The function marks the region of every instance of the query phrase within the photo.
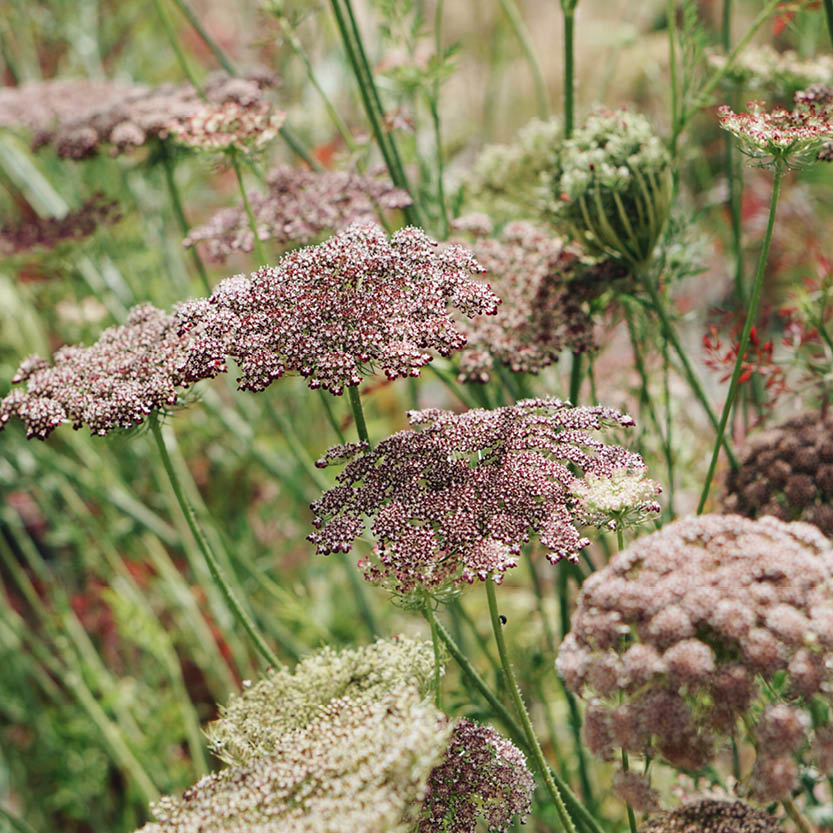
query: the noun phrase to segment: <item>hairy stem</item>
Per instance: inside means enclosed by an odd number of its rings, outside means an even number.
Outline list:
[[[762,284],[771,241],[780,189],[785,169],[785,163],[779,159],[776,163],[766,231],[757,266],[737,355],[727,395],[717,430],[717,437],[698,505],[697,514],[702,513],[707,499],[724,435],[727,422],[734,403],[752,326],[756,318]]]

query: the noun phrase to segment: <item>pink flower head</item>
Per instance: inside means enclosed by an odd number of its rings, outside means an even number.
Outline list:
[[[383,584],[403,595],[422,587],[434,591],[445,586],[491,578],[499,583],[506,569],[516,566],[523,544],[536,532],[553,564],[564,557],[574,559],[587,542],[577,532],[582,512],[572,490],[578,479],[574,469],[604,477],[624,467],[643,468],[639,455],[595,439],[588,432],[612,425],[633,426],[633,419],[607,407],[577,408],[555,399],[533,399],[490,411],[477,409],[461,414],[433,409],[409,412],[409,420],[416,428],[391,435],[370,451],[361,443],[334,448],[317,464],[322,466],[336,460],[349,461],[338,477],[338,484],[313,504],[317,531],[310,536],[320,553],[347,552],[364,529],[363,515],[373,518],[372,531],[377,542],[377,556],[366,564],[366,579]]]
[[[471,275],[483,271],[471,252],[457,245],[441,249],[418,228],[409,227],[396,232],[389,241],[381,227],[371,223],[353,225],[319,245],[293,251],[282,258],[276,267],[264,267],[248,278],[239,274],[220,283],[210,298],[181,304],[176,312],[183,332],[188,332],[191,339],[184,370],[186,381],[216,376],[227,369],[226,358],[233,357],[240,366],[239,388],[259,392],[289,371],[305,375],[311,388],[322,388],[338,395],[378,367],[391,379],[416,375],[432,359],[431,350],[446,356],[465,345],[465,338],[450,318],[449,306],[469,316],[496,313],[499,300],[487,285],[473,281]]]

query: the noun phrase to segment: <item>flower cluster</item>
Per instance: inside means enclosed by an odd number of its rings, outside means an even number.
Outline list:
[[[779,52],[767,44],[745,48],[727,72],[727,76],[736,82],[755,88],[763,88],[791,95],[812,84],[828,84],[833,82],[833,56],[822,53],[810,59],[801,58],[794,50]],[[727,63],[727,56],[720,54],[709,55],[709,63],[716,68],[722,68]]]
[[[480,726],[464,718],[456,723],[444,762],[433,770],[429,777],[417,833],[475,833],[479,817],[484,820],[490,831],[505,832],[516,814],[524,819],[529,812],[534,782],[523,755],[511,742],[489,727]]]
[[[184,371],[187,381],[211,377],[226,370],[226,357],[233,357],[240,366],[239,388],[259,392],[289,371],[305,375],[311,388],[321,388],[338,395],[347,386],[359,385],[362,375],[380,367],[390,379],[416,375],[432,358],[431,349],[445,356],[465,345],[465,339],[448,314],[449,305],[469,316],[496,313],[499,300],[486,285],[472,280],[471,275],[483,271],[471,253],[459,246],[440,248],[419,229],[409,227],[396,232],[389,241],[382,228],[373,224],[355,224],[319,245],[286,253],[276,267],[264,267],[249,278],[239,274],[220,283],[210,298],[183,303],[177,312],[181,330],[191,335]]]
[[[390,692],[404,685],[412,685],[422,696],[428,693],[434,675],[434,654],[432,643],[398,637],[389,641],[380,640],[370,645],[338,651],[328,647],[304,659],[291,671],[284,669],[273,671],[265,678],[247,687],[242,695],[233,697],[228,705],[220,707],[220,718],[210,725],[207,732],[212,752],[229,764],[247,765],[257,758],[271,755],[279,749],[283,736],[311,722],[323,705],[336,698],[347,698],[356,703],[381,700]]]
[[[171,121],[188,118],[200,111],[205,102],[191,84],[167,84],[156,87],[93,82],[49,81],[35,86],[27,84],[3,93],[0,99],[0,124],[7,126],[19,125],[35,130],[34,146],[54,145],[59,157],[81,159],[96,155],[105,144],[115,153],[128,151],[145,144],[155,136],[164,136]],[[255,71],[244,77],[232,77],[219,73],[210,76],[202,88],[209,104],[220,105],[235,101],[242,107],[251,107],[262,100],[264,88],[275,82],[269,73]],[[34,100],[34,115],[26,112]]]
[[[472,247],[479,263],[484,266],[489,283],[503,301],[495,318],[482,317],[461,325],[467,337],[467,344],[459,359],[460,381],[488,382],[496,360],[516,373],[536,373],[558,360],[559,355],[565,348],[579,354],[593,349],[593,324],[587,308],[588,302],[607,288],[613,275],[605,275],[606,265],[586,266],[558,240],[552,238],[540,228],[524,222],[508,223],[498,238],[487,237],[492,231],[491,222],[483,215],[468,215],[455,222],[456,229],[469,231],[477,237]]]
[[[410,424],[421,427],[391,435],[370,451],[361,443],[333,448],[318,464],[349,460],[335,486],[313,504],[317,531],[309,537],[320,553],[347,552],[364,529],[363,516],[373,517],[372,530],[378,546],[374,557],[365,563],[365,577],[403,595],[423,587],[433,592],[455,584],[491,578],[499,583],[506,569],[516,566],[522,546],[536,532],[553,563],[565,557],[574,559],[586,542],[577,532],[578,502],[572,491],[578,478],[574,470],[606,477],[623,468],[643,468],[641,457],[618,446],[605,444],[587,433],[611,425],[632,426],[633,419],[607,407],[573,408],[567,403],[552,399],[524,401],[491,411],[474,409],[462,414],[433,409],[409,412]]]
[[[572,491],[580,503],[580,514],[585,524],[600,528],[604,526],[614,530],[639,525],[662,511],[657,499],[662,490],[660,484],[647,478],[645,469],[634,471],[621,469],[608,476],[600,476],[589,473],[575,484]]]
[[[735,516],[707,515],[680,520],[638,540],[585,581],[572,622],[572,630],[562,644],[556,666],[569,689],[590,699],[585,722],[586,741],[594,754],[608,758],[615,747],[639,755],[662,758],[680,769],[698,770],[713,760],[718,739],[733,733],[742,717],[758,754],[750,785],[761,801],[785,797],[797,782],[795,753],[807,737],[807,728],[798,709],[770,700],[778,691],[800,705],[829,685],[833,671],[833,549],[814,527],[802,523],[786,524],[772,517],[754,521]]]
[[[102,194],[96,194],[84,203],[81,208],[70,212],[60,218],[42,218],[14,223],[8,223],[0,226],[0,255],[9,256],[29,251],[36,248],[51,249],[63,242],[80,240],[91,235],[101,226],[118,222],[121,216],[116,202],[105,199]]]
[[[640,828],[641,833],[779,833],[781,826],[775,817],[766,812],[739,801],[729,801],[704,798],[689,802],[674,810],[656,814],[649,818]]]
[[[752,437],[740,456],[738,468],[729,472],[723,504],[724,511],[754,518],[764,515],[772,515],[783,520],[801,520],[814,524],[826,535],[833,536],[833,414],[807,412]]]
[[[778,162],[793,166],[813,161],[829,141],[833,140],[833,97],[819,94],[819,89],[812,88],[808,91],[795,93],[793,111],[779,106],[767,111],[765,102],[749,102],[747,113],[736,113],[725,104],[718,108],[720,126],[735,136],[740,150],[762,166]]]
[[[313,243],[324,231],[339,231],[354,222],[370,222],[376,217],[376,207],[387,210],[403,208],[411,203],[410,196],[383,177],[364,175],[353,172],[318,172],[281,165],[271,172],[267,179],[268,193],[250,192],[248,198],[256,223],[260,241],[274,241],[279,245]],[[222,262],[235,251],[250,252],[254,249],[254,235],[243,205],[218,212],[205,225],[193,228],[182,244],[188,247],[204,242],[210,259]]]
[[[378,701],[354,701],[349,698],[336,699],[321,708],[317,716],[303,727],[284,734],[277,752],[243,767],[230,767],[202,778],[180,797],[165,796],[150,808],[155,820],[141,828],[141,833],[324,833],[408,833],[415,823],[430,772],[443,760],[452,728],[443,714],[407,687],[393,691]]]
[[[276,138],[285,118],[285,113],[274,110],[270,103],[264,100],[256,100],[243,104],[236,100],[227,100],[219,102],[207,102],[190,115],[173,119],[165,124],[165,129],[178,143],[190,148],[209,151],[226,152],[231,151],[250,152],[258,150]]]
[[[547,219],[547,197],[545,181],[563,137],[562,124],[557,118],[544,121],[534,119],[518,131],[516,143],[508,145],[487,145],[475,161],[471,178],[466,184],[467,197],[466,204],[471,210],[484,211],[498,222],[520,219],[543,221]]]
[[[562,224],[588,251],[617,259],[633,266],[646,262],[654,250],[669,214],[671,195],[670,156],[662,141],[653,132],[646,117],[623,110],[612,112],[602,110],[592,114],[584,125],[560,145],[554,168],[550,173],[551,208],[555,221]]]
[[[67,346],[56,352],[53,365],[38,356],[30,357],[23,362],[12,381],[16,383],[26,382],[26,389],[16,387],[0,403],[0,430],[13,415],[25,422],[28,438],[44,439],[62,422],[69,421],[75,429],[87,424],[92,434],[103,435],[118,428],[129,428],[141,423],[152,411],[175,405],[178,400],[177,386],[182,384],[180,367],[184,359],[184,345],[173,317],[145,303],[132,309],[125,324],[105,330],[95,344],[89,347]]]

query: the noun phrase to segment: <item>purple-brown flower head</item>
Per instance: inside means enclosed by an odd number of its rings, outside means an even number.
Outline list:
[[[608,282],[592,278],[601,275],[601,270],[583,265],[575,254],[565,249],[562,242],[529,223],[517,222],[507,224],[499,238],[490,238],[491,224],[483,215],[471,215],[455,223],[456,229],[474,234],[479,238],[473,245],[476,257],[486,270],[485,277],[503,302],[496,318],[480,318],[463,325],[469,342],[460,358],[460,381],[489,381],[495,360],[501,362],[514,372],[536,373],[558,360],[559,354],[566,349],[579,353],[594,349],[593,324],[587,308],[588,302],[607,288]]]
[[[775,817],[766,812],[752,807],[740,801],[727,801],[704,798],[689,802],[673,811],[668,811],[652,815],[640,828],[640,833],[779,833],[781,826]]]
[[[490,727],[480,726],[464,718],[456,722],[444,763],[434,768],[429,778],[417,833],[476,833],[478,819],[483,819],[490,831],[507,831],[515,815],[525,818],[529,812],[534,780],[527,766],[524,755],[512,743]]]
[[[264,267],[249,278],[239,274],[220,283],[210,298],[181,304],[176,312],[182,328],[191,338],[184,374],[190,382],[226,371],[226,357],[234,358],[240,368],[239,388],[259,392],[286,373],[295,371],[306,377],[311,388],[321,388],[338,395],[378,367],[391,379],[416,375],[432,358],[431,350],[446,356],[465,345],[465,338],[451,319],[449,306],[469,316],[495,313],[499,300],[486,285],[473,281],[471,275],[483,270],[470,252],[459,246],[440,248],[419,229],[410,227],[397,231],[389,241],[381,228],[373,224],[355,224],[321,244],[285,254],[276,267]]]
[[[410,205],[411,199],[407,192],[394,187],[386,178],[350,172],[319,172],[280,165],[267,178],[268,193],[249,192],[248,197],[261,241],[272,241],[279,246],[314,243],[324,232],[338,231],[355,222],[372,222],[376,217],[376,205],[383,210],[395,210]],[[209,259],[222,262],[235,251],[250,252],[254,249],[254,236],[245,208],[241,205],[218,212],[205,225],[193,228],[183,242],[186,247],[205,242]]]
[[[349,460],[337,479],[339,483],[313,505],[317,531],[310,536],[320,553],[347,552],[364,529],[364,517],[372,518],[371,529],[378,545],[375,557],[365,563],[366,579],[384,584],[401,595],[423,587],[434,592],[447,585],[491,578],[499,583],[506,569],[516,566],[522,547],[534,532],[547,549],[550,561],[574,557],[586,543],[575,527],[581,521],[573,488],[578,478],[575,470],[604,477],[623,467],[643,468],[640,456],[592,437],[588,432],[612,425],[632,426],[632,418],[604,407],[574,408],[558,400],[526,400],[494,411],[474,410],[461,414],[433,409],[410,412],[409,419],[414,428],[389,436],[369,452],[361,443],[334,448],[318,464]]]
[[[0,429],[15,415],[25,423],[28,438],[45,439],[61,422],[69,422],[77,429],[87,424],[92,434],[103,435],[118,428],[129,428],[141,423],[154,411],[175,405],[178,400],[177,386],[182,384],[179,368],[184,356],[184,345],[173,317],[145,303],[132,309],[125,324],[105,330],[97,342],[90,347],[67,346],[56,352],[52,365],[37,356],[23,361],[12,383],[26,383],[26,387],[13,389],[0,403]]]
[[[714,757],[716,741],[736,730],[742,717],[758,755],[753,776],[760,799],[783,798],[782,788],[792,777],[781,764],[785,757],[791,759],[809,733],[803,714],[791,705],[773,704],[765,699],[776,676],[785,677],[782,693],[798,707],[833,682],[833,549],[815,527],[801,523],[787,524],[770,517],[754,521],[736,516],[707,515],[680,520],[636,541],[583,584],[570,632],[562,644],[556,666],[570,689],[593,701],[587,717],[588,741],[594,753],[607,758],[615,747],[637,754],[663,758],[678,768],[699,770]]]
[[[121,218],[117,202],[107,200],[100,194],[96,194],[84,203],[80,209],[69,212],[61,218],[38,218],[34,220],[3,224],[0,228],[0,254],[7,256],[29,251],[36,248],[50,249],[64,242],[80,240],[93,234],[99,226],[115,223]]]

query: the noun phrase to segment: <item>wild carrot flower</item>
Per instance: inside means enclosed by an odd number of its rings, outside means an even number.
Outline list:
[[[550,172],[552,217],[591,253],[614,258],[633,267],[645,263],[652,254],[668,217],[671,199],[671,170],[669,153],[645,117],[623,110],[612,112],[600,110],[590,116],[584,125],[560,145],[554,167]]]
[[[80,209],[69,212],[61,218],[37,218],[33,220],[5,224],[0,227],[0,254],[7,256],[29,251],[36,248],[51,249],[64,242],[82,239],[93,234],[100,226],[117,222],[120,218],[119,206],[115,201],[106,200],[102,194],[96,194],[85,202]]]
[[[517,373],[536,373],[556,361],[565,348],[577,353],[593,350],[593,323],[587,308],[590,300],[608,288],[613,276],[603,265],[589,266],[582,263],[576,254],[540,228],[524,222],[514,222],[506,225],[498,238],[488,237],[492,230],[490,221],[483,215],[469,215],[454,222],[458,230],[471,230],[476,237],[472,247],[490,285],[503,301],[495,318],[482,317],[461,324],[468,341],[459,359],[461,381],[489,382],[495,360]]]
[[[745,48],[736,58],[727,74],[730,79],[741,83],[747,88],[767,89],[790,95],[813,84],[826,84],[833,83],[833,56],[822,53],[807,59],[801,57],[793,50],[779,52],[767,44]],[[709,55],[709,63],[716,68],[722,68],[727,60],[727,56],[720,54]]]
[[[233,357],[240,367],[239,388],[259,392],[289,371],[305,375],[311,388],[322,388],[339,396],[346,386],[359,385],[362,376],[380,368],[390,379],[416,375],[432,358],[431,349],[445,356],[465,345],[465,337],[455,326],[447,310],[450,306],[469,316],[495,313],[499,300],[486,285],[472,281],[471,275],[483,271],[472,254],[459,246],[440,248],[420,230],[410,226],[395,233],[389,241],[382,228],[372,224],[355,224],[321,244],[285,254],[276,267],[264,267],[249,278],[239,274],[220,283],[210,298],[181,304],[176,313],[182,330],[191,334],[184,374],[188,382],[214,376],[226,370],[226,357]]]
[[[318,172],[281,165],[267,176],[268,193],[250,192],[248,197],[261,241],[273,241],[279,245],[313,243],[324,231],[339,231],[354,222],[370,222],[376,218],[376,206],[384,210],[402,209],[412,202],[407,192],[394,187],[386,178],[350,172]],[[254,249],[254,235],[243,205],[218,212],[205,225],[193,228],[182,244],[188,247],[205,242],[209,259],[222,262],[235,251],[250,252]]]
[[[644,469],[633,471],[621,469],[605,477],[588,473],[573,486],[573,494],[578,498],[584,523],[599,528],[605,526],[611,529],[625,528],[638,525],[657,515],[662,509],[657,500],[662,491],[660,484],[648,478]]]
[[[141,833],[237,833],[241,831],[276,833],[408,833],[418,821],[426,783],[432,769],[443,761],[452,727],[444,715],[407,685],[376,701],[355,701],[347,697],[331,701],[306,725],[283,735],[279,749],[272,755],[256,759],[244,767],[230,767],[202,778],[180,797],[166,796],[151,807],[154,821],[141,828]]]
[[[516,566],[522,547],[535,532],[554,563],[563,558],[574,559],[587,541],[578,534],[579,505],[572,491],[578,479],[575,469],[606,478],[622,467],[643,468],[640,456],[592,437],[589,432],[613,425],[632,426],[632,418],[604,407],[574,408],[560,400],[530,400],[491,411],[473,410],[460,414],[433,409],[409,412],[409,422],[418,428],[399,432],[379,443],[371,452],[361,443],[332,448],[317,465],[348,461],[335,486],[312,505],[317,531],[310,536],[320,553],[347,552],[364,529],[364,517],[373,518],[371,529],[378,545],[375,556],[364,563],[365,577],[403,595],[423,587],[434,592],[450,585],[491,578],[499,583],[506,569]]]
[[[178,402],[177,386],[182,384],[180,366],[184,358],[184,346],[173,317],[145,303],[132,309],[125,324],[105,330],[97,342],[90,347],[76,346],[63,347],[55,354],[52,366],[41,357],[33,356],[22,363],[11,382],[26,383],[26,388],[16,388],[0,402],[0,430],[14,415],[25,423],[28,438],[45,439],[61,422],[69,422],[77,429],[87,424],[92,434],[103,435],[118,428],[129,428],[141,423],[152,411],[172,406]]]
[[[706,515],[680,520],[638,540],[583,583],[571,631],[562,644],[556,666],[570,689],[590,700],[585,722],[587,742],[594,754],[608,758],[616,747],[642,756],[661,757],[675,767],[697,771],[712,760],[719,740],[735,732],[742,717],[758,754],[750,785],[760,800],[777,800],[790,792],[798,775],[793,755],[808,730],[799,708],[833,681],[833,550],[816,528],[802,523],[786,524],[771,517],[753,521],[736,516]],[[791,701],[788,706],[769,700],[774,690]]]
[[[775,817],[766,812],[739,801],[727,801],[704,798],[689,802],[674,810],[655,814],[648,819],[640,828],[642,833],[778,833],[782,828]]]
[[[826,535],[833,536],[833,413],[807,412],[752,437],[739,456],[739,466],[728,475],[723,505],[724,511],[754,518],[764,515],[772,515],[783,520],[801,520],[814,524]]]
[[[779,162],[792,167],[813,161],[828,141],[833,140],[833,99],[818,95],[816,89],[795,93],[793,110],[789,111],[779,106],[768,111],[764,102],[749,102],[747,113],[736,113],[729,107],[724,105],[718,108],[720,126],[735,135],[740,150],[760,165],[765,166]]]

